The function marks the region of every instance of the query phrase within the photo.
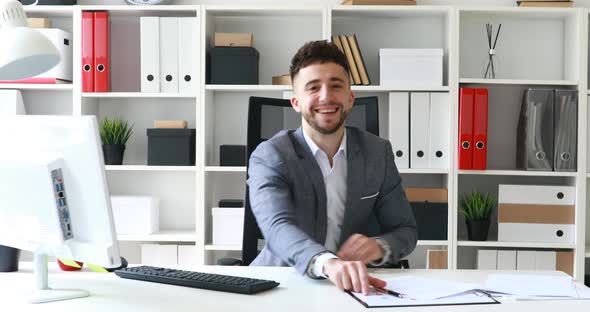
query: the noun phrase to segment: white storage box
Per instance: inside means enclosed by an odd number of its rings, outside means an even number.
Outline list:
[[[213,228],[213,232],[212,243],[215,245],[242,245],[244,212],[244,208],[212,208]]]
[[[170,245],[148,244],[141,244],[141,263],[149,265],[158,265],[162,266],[169,265],[178,265],[178,245]]]
[[[134,235],[151,234],[159,231],[159,199],[155,197],[145,196],[111,196],[112,210],[117,234],[129,234]]]
[[[34,78],[54,78],[69,81],[73,81],[73,46],[71,33],[55,28],[47,28],[43,29],[36,29],[48,38],[56,47],[60,55],[60,63],[48,71],[37,76]]]
[[[387,49],[379,49],[380,81],[380,86],[413,86],[417,85],[424,86],[443,86],[443,49]]]

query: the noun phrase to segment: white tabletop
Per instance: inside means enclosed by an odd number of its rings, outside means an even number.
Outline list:
[[[367,311],[367,309],[346,293],[340,291],[328,281],[315,281],[300,275],[291,268],[281,267],[235,267],[205,266],[175,267],[182,269],[275,280],[281,284],[277,288],[254,295],[245,295],[138,281],[120,278],[113,274],[91,272],[86,269],[78,272],[62,272],[54,264],[50,264],[49,284],[54,288],[80,288],[90,291],[91,297],[35,305],[26,303],[26,295],[34,289],[34,280],[30,263],[22,263],[19,272],[7,273],[0,273],[0,295],[3,312],[5,307],[10,307],[10,311],[85,311],[189,311],[193,312],[214,311],[282,311],[315,311],[330,312]],[[418,307],[408,308],[414,311],[546,311],[550,312],[571,311],[590,311],[590,300],[521,301],[505,300],[502,304],[434,307]],[[373,271],[373,275],[383,278],[410,274],[417,276],[472,282],[484,282],[487,273],[480,271],[392,270]],[[401,308],[379,308],[378,311],[399,311]]]

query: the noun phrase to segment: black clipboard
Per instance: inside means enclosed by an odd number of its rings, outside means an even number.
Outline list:
[[[499,304],[501,303],[488,294],[484,292],[480,291],[474,291],[474,293],[478,294],[487,301],[477,302],[457,302],[453,303],[445,302],[444,300],[439,303],[436,303],[436,300],[429,300],[422,304],[419,303],[415,304],[407,304],[383,305],[376,305],[372,306],[367,303],[350,291],[346,292],[351,296],[357,301],[367,308],[379,308],[412,307],[435,306],[442,306],[465,305],[470,305],[493,304]],[[446,298],[451,298],[450,296]]]

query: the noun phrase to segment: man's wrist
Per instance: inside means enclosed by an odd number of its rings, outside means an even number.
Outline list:
[[[307,274],[310,278],[316,279],[320,279],[328,277],[324,274],[323,269],[325,264],[328,260],[336,258],[337,259],[338,257],[332,253],[328,251],[323,252],[319,253],[312,258],[308,267]]]
[[[371,265],[376,266],[381,266],[385,264],[390,258],[392,253],[391,248],[388,243],[384,240],[378,237],[376,237],[372,239],[374,239],[381,249],[383,254],[381,258],[369,262]]]

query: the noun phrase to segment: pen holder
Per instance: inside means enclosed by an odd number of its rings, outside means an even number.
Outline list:
[[[494,58],[496,53],[496,46],[501,28],[502,24],[499,24],[496,34],[495,39],[493,39],[493,28],[492,24],[488,23],[486,27],[488,46],[488,60],[486,68],[484,74],[484,79],[495,79],[496,77],[497,63],[494,62]]]

